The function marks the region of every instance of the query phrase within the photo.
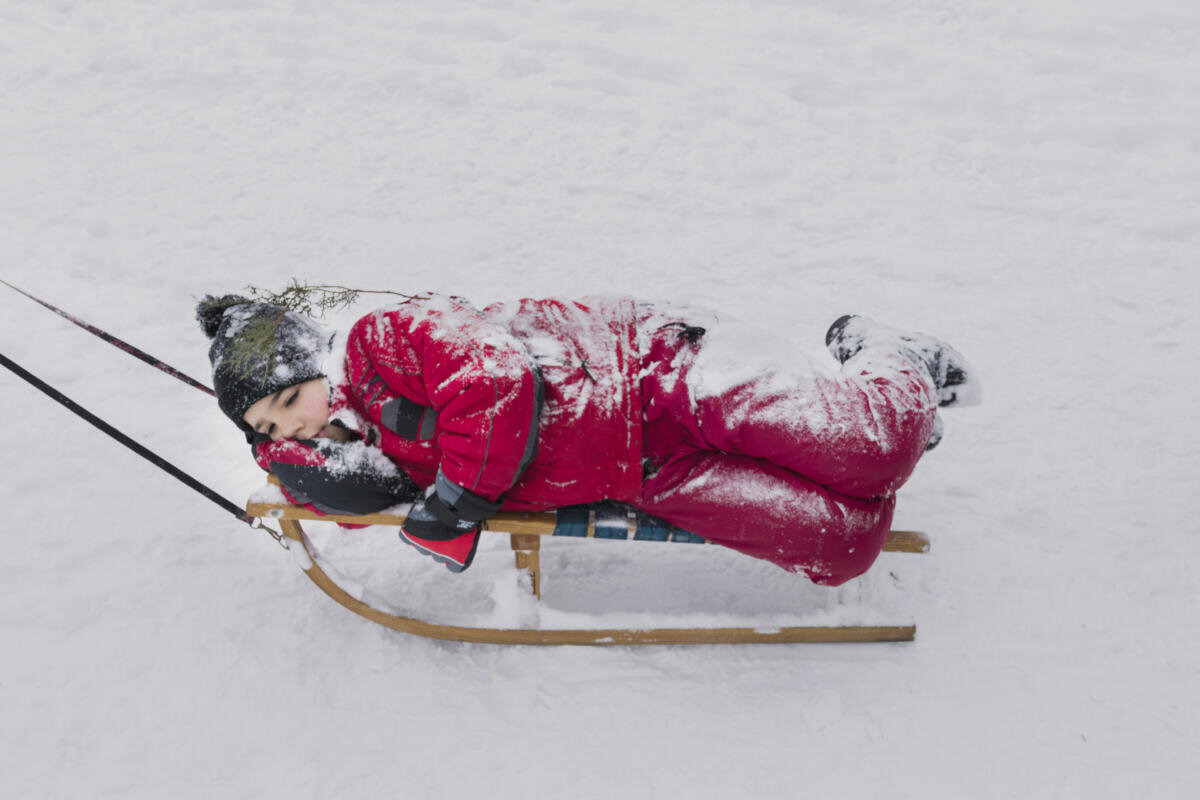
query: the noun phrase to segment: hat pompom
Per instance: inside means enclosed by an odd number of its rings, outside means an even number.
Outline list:
[[[197,304],[196,313],[196,318],[205,334],[210,339],[215,337],[225,314],[226,310],[234,306],[252,302],[248,297],[230,294],[222,296],[207,295]]]

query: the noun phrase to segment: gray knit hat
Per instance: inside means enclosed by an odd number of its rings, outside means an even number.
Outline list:
[[[250,436],[254,432],[242,418],[248,408],[259,400],[283,389],[324,375],[322,365],[328,350],[331,337],[311,319],[281,307],[253,301],[240,295],[209,296],[202,299],[197,306],[196,317],[205,333],[211,340],[209,355],[213,370],[213,383],[221,410]]]

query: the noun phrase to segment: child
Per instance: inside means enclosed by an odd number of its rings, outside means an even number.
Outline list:
[[[470,566],[483,522],[498,510],[540,510],[607,499],[623,502],[722,545],[808,575],[815,583],[836,586],[868,570],[886,541],[897,491],[923,454],[941,438],[937,407],[978,403],[979,383],[960,353],[930,336],[903,333],[860,317],[844,316],[831,325],[825,342],[841,366],[835,371],[811,363],[785,342],[732,321],[616,298],[524,300],[476,310],[460,298],[423,294],[362,317],[347,334],[328,334],[305,316],[237,296],[205,297],[196,313],[209,338],[215,387],[222,410],[246,433],[259,464],[279,477],[290,499],[328,513],[364,513],[415,500],[400,537],[456,572]]]

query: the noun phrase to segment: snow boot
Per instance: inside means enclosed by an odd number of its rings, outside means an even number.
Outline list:
[[[845,314],[832,324],[826,333],[826,346],[840,363],[844,363],[865,348],[884,348],[897,351],[928,372],[936,388],[939,407],[960,407],[978,405],[982,399],[982,390],[978,375],[959,352],[944,342],[926,334],[904,332],[859,316]]]

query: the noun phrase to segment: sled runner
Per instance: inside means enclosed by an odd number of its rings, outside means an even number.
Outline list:
[[[321,557],[300,524],[303,519],[369,525],[401,526],[405,518],[402,514],[322,515],[306,508],[285,503],[248,502],[245,510],[250,517],[278,519],[284,536],[291,541],[306,575],[335,601],[363,617],[394,630],[437,639],[500,644],[591,645],[881,642],[912,641],[916,625],[890,626],[830,626],[628,629],[499,629],[436,624],[383,611],[347,593],[321,567]],[[540,543],[543,536],[675,542],[701,544],[706,540],[615,504],[568,507],[549,513],[499,513],[488,519],[487,530],[509,533],[518,569],[528,571],[533,592],[540,597]],[[921,532],[893,530],[883,550],[892,552],[923,553],[929,549],[929,541]],[[271,483],[279,483],[271,474]]]

